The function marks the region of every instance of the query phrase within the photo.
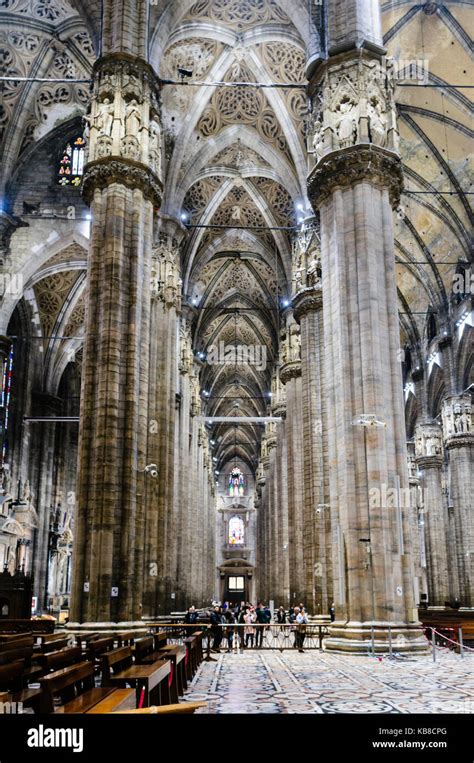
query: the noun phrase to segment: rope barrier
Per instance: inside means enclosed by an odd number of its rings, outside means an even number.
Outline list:
[[[447,641],[456,645],[457,646],[461,646],[460,642],[449,638],[442,633],[436,630],[436,628],[431,628],[431,626],[429,626],[434,633]],[[474,648],[470,647],[467,647],[467,646],[463,644],[463,649],[474,652]],[[447,628],[444,630],[449,631],[455,631],[455,629],[451,628]]]

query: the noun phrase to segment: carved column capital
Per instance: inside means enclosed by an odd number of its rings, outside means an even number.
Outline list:
[[[472,403],[470,395],[460,395],[446,398],[443,402],[442,407],[442,416],[444,440],[446,448],[454,448],[468,446],[474,444],[474,433],[472,425]]]
[[[324,203],[330,196],[335,189],[349,187],[361,181],[368,180],[373,184],[388,189],[392,208],[399,205],[401,192],[403,188],[403,172],[400,158],[395,154],[379,147],[371,146],[353,146],[330,154],[321,159],[308,178],[308,194],[313,205],[317,207]]]
[[[149,199],[155,207],[160,207],[162,196],[162,186],[150,170],[129,158],[104,158],[88,164],[85,170],[83,179],[82,192],[84,198],[89,204],[96,188],[102,189],[114,183],[119,183],[133,189],[137,188],[143,191],[145,197]]]
[[[320,283],[316,286],[309,286],[299,291],[293,299],[293,313],[295,320],[299,323],[304,315],[310,312],[316,312],[322,310],[323,304],[323,297],[322,284]]]
[[[301,376],[301,360],[295,360],[283,364],[280,368],[280,379],[283,385],[285,384],[293,378],[297,378]]]
[[[431,468],[440,468],[443,462],[442,429],[437,423],[418,423],[415,429],[415,456],[418,467],[422,469]]]
[[[283,419],[287,418],[286,417],[286,401],[284,400],[279,400],[274,406],[273,404],[271,409],[273,417],[274,416],[280,417]]]

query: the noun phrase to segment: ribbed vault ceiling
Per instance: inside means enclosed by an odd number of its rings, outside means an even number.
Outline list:
[[[306,101],[304,89],[284,87],[290,83],[304,85],[305,47],[309,34],[306,2],[281,0],[182,0],[173,3],[161,1],[151,6],[150,58],[162,79],[177,79],[177,66],[193,69],[187,85],[164,85],[162,96],[167,145],[167,159],[163,213],[179,218],[183,212],[191,226],[189,232],[182,255],[184,294],[194,309],[193,337],[195,352],[205,356],[211,346],[243,344],[266,347],[266,367],[203,364],[200,378],[208,415],[260,415],[267,412],[273,360],[277,357],[281,300],[288,295],[291,281],[291,235],[287,228],[296,225],[299,205],[306,209]],[[427,59],[427,82],[432,85],[454,84],[459,87],[398,87],[397,97],[406,189],[395,223],[397,271],[403,341],[414,343],[424,336],[427,310],[446,306],[457,262],[469,258],[468,239],[472,178],[469,165],[470,131],[469,50],[469,3],[461,0],[429,4],[395,0],[381,2],[385,43],[389,54],[403,60]],[[0,47],[4,73],[71,79],[89,76],[98,48],[101,3],[88,0],[0,0]],[[89,85],[74,82],[57,85],[18,82],[4,84],[0,111],[2,186],[7,189],[40,140],[59,124],[85,112]],[[255,469],[261,427],[238,427],[222,424],[212,429],[220,469],[237,457]],[[61,304],[53,307],[64,331],[80,335],[83,306],[76,273],[64,269],[61,275]],[[51,296],[51,273],[35,284],[29,299],[36,300],[42,322],[54,320],[41,312]],[[277,88],[253,88],[234,85],[240,81],[281,85]],[[217,81],[235,84],[230,88],[196,83]],[[54,353],[64,352],[64,345],[56,342]]]

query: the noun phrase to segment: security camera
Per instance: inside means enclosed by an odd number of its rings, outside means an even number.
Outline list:
[[[158,468],[156,464],[150,464],[145,467],[144,471],[150,475],[151,477],[156,478],[158,475]]]

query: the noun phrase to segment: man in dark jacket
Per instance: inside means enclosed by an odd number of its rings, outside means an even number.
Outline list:
[[[269,621],[266,614],[265,609],[262,603],[258,603],[256,611],[256,621],[257,625],[256,630],[256,647],[258,648],[262,646],[264,631],[263,625],[267,624]]]
[[[222,640],[222,624],[223,620],[220,608],[219,606],[215,606],[210,616],[211,623],[211,627],[210,629],[213,636],[213,642],[212,651],[216,652],[220,652],[220,644]]]
[[[197,622],[198,614],[194,606],[191,606],[186,613],[184,621],[186,624],[193,625]],[[186,628],[186,632],[188,636],[192,635],[196,628]]]

